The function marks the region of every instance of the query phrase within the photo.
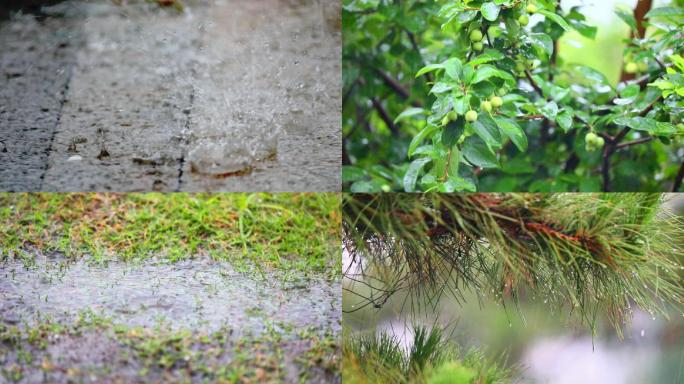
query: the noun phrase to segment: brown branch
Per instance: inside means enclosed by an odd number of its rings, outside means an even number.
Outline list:
[[[616,150],[628,147],[639,144],[648,142],[654,139],[653,138],[652,136],[647,136],[649,137],[646,137],[630,141],[617,144],[616,146]]]
[[[546,98],[543,93],[543,91],[539,86],[533,79],[530,72],[526,69],[524,72],[526,77],[528,81],[537,93],[544,99],[546,99]]]
[[[404,99],[409,99],[411,93],[400,83],[398,81],[379,69],[373,69],[382,79],[385,84],[401,97]],[[422,104],[418,101],[413,101],[411,104],[416,107],[422,107]]]
[[[531,120],[544,119],[545,117],[544,115],[538,114],[534,114],[532,115],[527,115],[517,116],[514,118],[518,119],[527,120]]]
[[[346,141],[343,137],[342,142],[342,165],[351,165],[351,161],[346,147]]]
[[[414,35],[409,31],[405,29],[405,31],[407,34],[414,50],[420,56],[422,64],[425,65],[427,64],[424,59],[421,53],[418,45]],[[431,73],[427,73],[426,75],[428,82],[433,82],[432,74]]]
[[[397,137],[399,134],[399,130],[397,126],[393,122],[389,115],[380,102],[375,98],[370,98],[373,106],[379,114],[381,118],[385,123],[391,131],[393,136]]]
[[[635,36],[634,30],[630,32],[630,40],[637,38],[644,38],[645,36],[646,27],[644,23],[645,16],[652,7],[652,0],[638,0],[633,13],[637,26],[637,32]],[[636,75],[627,73],[626,72],[623,66],[620,77],[620,81],[623,82],[634,79]]]
[[[359,81],[359,77],[352,82],[352,83],[349,88],[344,94],[342,101],[342,105],[345,105],[348,99],[352,93],[356,85]]]
[[[609,192],[611,188],[610,177],[610,167],[611,169],[610,157],[613,152],[611,145],[605,145],[604,149],[602,161],[602,188],[603,192]]]
[[[374,69],[375,72],[381,77],[383,81],[388,87],[392,89],[400,96],[405,99],[408,99],[409,95],[410,95],[408,91],[396,80],[391,77],[383,71],[379,69]]]
[[[682,184],[682,180],[684,179],[684,163],[683,161],[676,176],[673,184],[672,191],[673,192],[678,192]]]

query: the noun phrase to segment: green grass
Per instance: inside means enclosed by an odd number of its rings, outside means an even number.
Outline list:
[[[101,316],[91,311],[82,311],[70,322],[58,322],[48,317],[39,319],[34,323],[21,326],[0,324],[0,377],[10,382],[18,382],[36,372],[42,372],[46,382],[65,376],[72,382],[92,381],[92,376],[101,379],[108,377],[117,366],[124,367],[130,364],[140,369],[134,374],[142,382],[158,381],[157,377],[173,378],[174,382],[259,383],[284,382],[290,369],[296,368],[299,382],[334,381],[340,374],[340,348],[338,338],[333,333],[323,333],[314,329],[302,329],[296,336],[283,333],[267,322],[266,331],[258,335],[237,336],[232,329],[226,327],[210,332],[171,329],[165,323],[153,328],[135,327],[115,323],[112,319]],[[62,359],[49,348],[70,339],[75,346],[87,335],[99,335],[103,342],[111,343],[112,349],[104,365],[76,364],[73,359]],[[76,356],[87,356],[88,350],[75,350]]]
[[[120,259],[125,261],[140,260],[155,257],[174,261],[206,255],[218,260],[226,260],[238,265],[251,265],[266,269],[311,271],[338,274],[340,266],[339,260],[340,230],[339,197],[334,194],[245,194],[241,193],[221,194],[93,194],[2,193],[0,197],[0,259],[19,258],[32,248],[42,251],[58,251],[73,259],[89,255],[96,260]]]

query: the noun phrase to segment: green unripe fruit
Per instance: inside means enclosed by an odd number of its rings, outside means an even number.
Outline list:
[[[604,138],[600,137],[599,136],[596,140],[595,144],[598,149],[603,148],[605,142]]]
[[[518,18],[518,22],[519,22],[521,26],[527,26],[529,23],[529,17],[526,15],[522,15]]]
[[[516,68],[515,66],[516,71],[521,72],[522,72],[526,69],[524,63],[519,61],[519,62],[516,63]]]
[[[476,51],[482,51],[484,47],[482,42],[475,42],[477,43],[473,43],[472,48]]]
[[[527,12],[532,14],[537,12],[537,8],[536,5],[532,4],[528,4],[526,8],[526,10]]]
[[[482,40],[483,36],[482,32],[480,30],[476,29],[472,31],[471,30],[469,37],[472,43],[473,42],[478,42]]]
[[[484,111],[488,112],[491,112],[492,110],[492,103],[489,101],[484,101],[481,103],[481,107]]]
[[[675,127],[677,127],[680,132],[680,133],[684,133],[684,123],[680,123]]]
[[[444,126],[448,124],[449,122],[449,118],[448,116],[444,116],[441,122],[442,125]]]
[[[497,96],[495,96],[491,98],[491,104],[494,108],[498,108],[502,106],[503,105],[503,101],[501,97]]]
[[[477,120],[478,116],[477,112],[473,110],[470,110],[466,112],[465,117],[466,121],[469,122],[474,122]]]
[[[590,132],[585,135],[585,143],[590,144],[595,144],[597,139],[600,137],[595,134],[596,133]]]
[[[637,73],[638,69],[638,65],[636,63],[632,62],[628,62],[625,66],[625,72],[631,74]]]
[[[454,111],[450,111],[447,116],[450,121],[454,121],[458,118],[458,114]]]
[[[488,27],[488,34],[491,38],[495,38],[501,35],[501,29],[497,26],[493,26],[495,25]]]
[[[638,71],[641,72],[647,72],[648,70],[648,64],[645,62],[641,62],[637,64],[638,66]]]
[[[386,193],[390,192],[391,190],[390,186],[386,184],[384,184],[381,186],[381,190]]]

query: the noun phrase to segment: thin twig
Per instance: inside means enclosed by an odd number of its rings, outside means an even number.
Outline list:
[[[646,137],[630,141],[617,144],[615,149],[620,149],[648,142],[654,139],[653,138],[652,136],[647,136],[649,137]]]
[[[381,118],[385,123],[391,131],[393,136],[397,137],[399,134],[399,130],[397,126],[393,122],[389,115],[382,105],[374,96],[371,100],[373,106],[379,114]]]
[[[684,179],[684,161],[683,161],[675,178],[672,189],[672,192],[678,192],[682,184],[682,180]]]
[[[546,99],[546,98],[543,93],[543,91],[539,86],[533,79],[531,74],[528,69],[524,71],[524,72],[527,79],[536,92],[543,98]]]

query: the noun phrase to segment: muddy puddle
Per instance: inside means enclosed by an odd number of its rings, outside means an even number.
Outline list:
[[[205,260],[182,261],[174,263],[151,261],[137,264],[110,262],[105,265],[93,265],[83,261],[60,263],[51,258],[40,257],[27,269],[21,261],[11,261],[0,265],[0,317],[5,323],[21,325],[25,321],[30,322],[38,316],[48,316],[56,320],[69,319],[84,311],[90,311],[111,319],[116,323],[151,328],[161,324],[176,329],[190,329],[210,332],[227,327],[238,335],[258,335],[268,327],[304,328],[314,327],[322,331],[336,332],[340,330],[340,283],[311,278],[288,278],[287,282],[275,276],[246,274],[235,271],[228,263]]]

